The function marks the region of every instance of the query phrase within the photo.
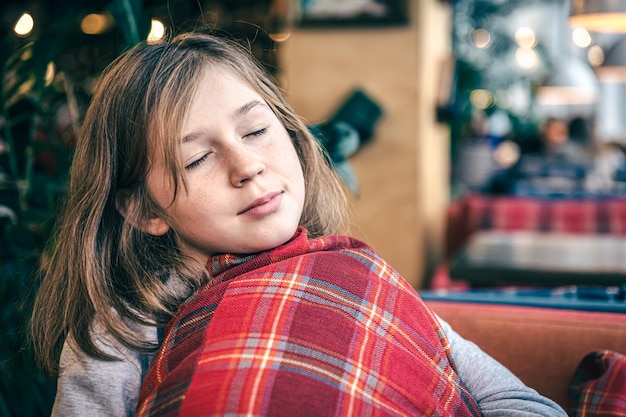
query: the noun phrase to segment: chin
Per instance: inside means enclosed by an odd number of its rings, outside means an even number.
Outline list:
[[[292,229],[284,229],[275,231],[263,236],[263,238],[258,242],[260,243],[258,252],[273,249],[284,244],[294,237],[297,229],[297,226]]]

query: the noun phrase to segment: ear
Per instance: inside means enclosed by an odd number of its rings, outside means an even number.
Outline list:
[[[115,202],[116,208],[120,215],[133,224],[133,226],[144,232],[154,236],[160,236],[166,234],[170,228],[168,224],[160,217],[155,217],[145,220],[141,220],[140,224],[136,224],[135,219],[129,219],[128,215],[128,206],[130,201],[133,197],[131,192],[125,189],[117,191],[115,198]]]
[[[161,236],[165,234],[169,231],[170,227],[163,219],[159,217],[154,217],[156,218],[149,219],[143,222],[143,224],[139,229],[143,231],[154,236]]]

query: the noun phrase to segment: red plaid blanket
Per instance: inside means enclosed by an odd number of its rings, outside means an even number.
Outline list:
[[[626,355],[610,350],[599,349],[591,352],[582,359],[575,372],[568,391],[569,401],[569,415],[573,417],[626,417]]]
[[[208,265],[213,281],[184,304],[166,330],[166,335],[144,381],[138,407],[138,416],[206,416],[210,415],[249,416],[348,416],[352,415],[439,416],[480,416],[479,408],[457,376],[449,345],[436,319],[409,284],[365,244],[347,237],[309,238],[301,228],[291,241],[274,250],[246,257],[223,255],[212,258]]]

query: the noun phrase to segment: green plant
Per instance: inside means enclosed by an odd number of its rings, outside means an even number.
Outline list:
[[[88,85],[103,68],[124,49],[148,35],[149,23],[140,0],[118,0],[93,2],[88,6],[72,0],[39,2],[39,13],[46,17],[37,21],[33,35],[21,38],[8,30],[0,34],[0,76],[0,279],[0,416],[48,416],[50,412],[55,392],[55,381],[41,373],[36,367],[27,336],[27,326],[34,294],[38,286],[37,270],[53,225],[59,202],[63,198],[75,134],[80,122],[81,107],[88,101]],[[80,30],[80,21],[87,13],[108,11],[114,23],[114,29],[103,35],[85,35]],[[12,2],[2,3],[0,15],[14,19],[10,28],[22,12]],[[84,54],[91,52],[95,59],[85,58]]]
[[[59,206],[64,197],[67,175],[82,111],[89,100],[91,88],[103,69],[124,50],[145,38],[150,28],[150,16],[158,15],[178,30],[185,26],[217,26],[217,22],[206,22],[207,17],[216,20],[219,14],[221,28],[246,44],[271,73],[277,70],[274,42],[260,26],[268,16],[270,0],[212,0],[206,3],[218,12],[191,8],[185,0],[146,0],[147,6],[140,0],[34,0],[35,32],[25,37],[17,37],[11,30],[23,10],[22,0],[3,0],[0,4],[0,19],[8,29],[0,29],[0,353],[0,416],[49,416],[56,391],[55,380],[41,373],[36,367],[27,335],[27,327],[34,297],[39,285],[38,266],[45,252]],[[80,28],[80,22],[88,13],[104,13],[109,17],[110,29],[99,35],[85,35]]]

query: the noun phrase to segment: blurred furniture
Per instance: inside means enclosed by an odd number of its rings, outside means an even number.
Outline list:
[[[573,198],[539,198],[504,196],[495,196],[479,194],[469,194],[450,203],[447,214],[447,223],[446,250],[448,256],[452,255],[464,246],[471,235],[478,231],[494,230],[511,231],[529,231],[563,233],[578,235],[617,235],[626,236],[626,198],[599,198],[595,199]]]
[[[585,355],[595,349],[605,349],[626,354],[626,314],[620,313],[593,311],[580,311],[567,309],[477,302],[464,302],[454,301],[425,292],[422,296],[430,307],[462,336],[472,341],[518,376],[523,382],[567,409],[567,392],[576,368]]]
[[[524,239],[539,240],[543,238],[566,241],[569,237],[574,242],[592,242],[591,246],[597,246],[596,252],[602,252],[603,244],[619,250],[621,238],[626,238],[626,198],[540,198],[468,194],[451,202],[446,213],[445,259],[436,272],[427,287],[432,289],[462,287],[469,287],[468,283],[460,278],[458,269],[454,271],[456,278],[451,279],[449,269],[463,257],[463,252],[477,233],[491,232],[508,233],[526,232],[527,236],[519,235],[520,239],[513,239],[501,248],[500,252],[525,246]],[[517,271],[511,268],[493,272],[487,279],[494,280],[498,278],[495,274],[502,273],[501,278],[505,278],[505,272],[510,278],[519,273],[516,278],[525,276],[536,284],[537,282],[523,267],[528,265],[531,260],[535,263],[534,270],[541,259],[527,259],[530,255],[542,257],[543,262],[562,261],[526,248],[517,252],[518,256],[526,257],[525,262],[517,262]],[[571,276],[572,283],[580,283],[586,280],[593,282],[593,278],[583,276],[575,271],[566,271],[568,276],[562,276],[549,285],[562,285]],[[616,269],[614,264],[610,273],[605,270],[602,274],[611,282],[620,281],[619,270],[617,276],[609,277]],[[578,262],[587,261],[587,267],[595,262],[601,266],[603,261],[587,256]],[[613,260],[617,263],[621,262],[619,254],[613,254]],[[573,246],[570,253],[584,250]],[[516,263],[511,254],[509,264]],[[549,274],[546,267],[539,273]],[[556,248],[557,253],[564,248]],[[487,245],[483,239],[483,247]],[[606,265],[599,267],[606,269]]]
[[[459,279],[468,282],[471,286],[498,285],[532,285],[547,286],[570,285],[620,285],[626,282],[626,237],[618,235],[596,234],[578,235],[574,240],[571,234],[554,232],[516,231],[490,230],[473,234],[460,254],[452,259],[449,272],[451,279]]]

